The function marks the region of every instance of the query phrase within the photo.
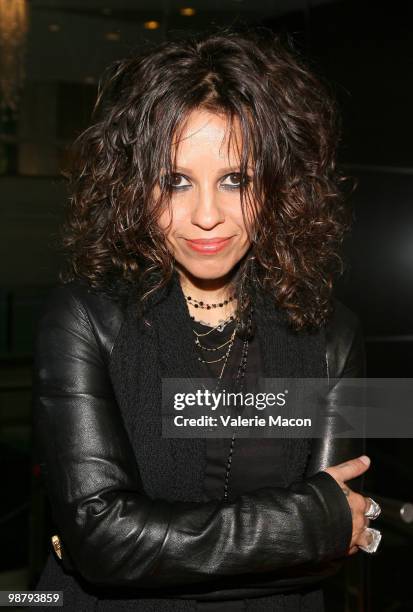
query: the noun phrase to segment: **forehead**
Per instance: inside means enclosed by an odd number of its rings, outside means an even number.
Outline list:
[[[217,162],[222,161],[233,163],[239,163],[242,147],[242,135],[239,118],[235,116],[232,121],[224,114],[203,109],[194,109],[186,118],[176,133],[172,143],[172,156],[177,162],[182,164],[204,159]]]

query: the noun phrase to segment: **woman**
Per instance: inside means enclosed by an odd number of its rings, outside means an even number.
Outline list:
[[[97,99],[95,123],[81,135],[72,173],[72,198],[64,235],[69,265],[47,301],[38,325],[36,346],[34,420],[36,449],[55,524],[53,548],[36,589],[63,591],[66,609],[213,610],[323,610],[322,580],[337,570],[344,558],[361,548],[373,550],[369,519],[378,514],[375,504],[345,484],[367,471],[356,440],[334,439],[335,417],[327,412],[324,436],[316,439],[165,437],[161,429],[162,380],[213,377],[223,386],[225,380],[244,392],[257,377],[336,378],[363,376],[364,359],[360,328],[354,315],[332,297],[332,279],[337,269],[338,249],[348,223],[334,162],[334,110],[318,81],[293,53],[271,37],[231,32],[171,43],[115,64],[107,75]]]

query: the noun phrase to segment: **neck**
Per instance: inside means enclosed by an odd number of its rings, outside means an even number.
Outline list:
[[[225,304],[224,302],[234,294],[234,283],[236,270],[231,271],[228,275],[215,279],[201,279],[181,270],[177,267],[179,279],[186,302],[189,313],[196,320],[201,321],[210,325],[216,325],[225,320],[236,311],[237,301],[234,299]],[[204,308],[195,305],[197,301],[202,301],[205,305],[218,304],[218,307]],[[193,300],[187,300],[189,296]]]
[[[235,275],[232,271],[228,274],[222,277],[214,279],[202,279],[195,277],[187,272],[178,269],[179,278],[184,295],[192,297],[192,299],[209,303],[219,303],[229,298],[234,292],[234,279]]]

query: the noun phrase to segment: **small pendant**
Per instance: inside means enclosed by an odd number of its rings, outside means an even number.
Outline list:
[[[216,328],[218,330],[216,331],[222,332],[225,328],[228,322],[224,322]]]

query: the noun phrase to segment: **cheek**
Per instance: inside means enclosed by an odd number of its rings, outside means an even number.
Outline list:
[[[244,219],[241,208],[238,209],[236,215],[233,216],[233,219],[236,224],[241,230],[241,231],[246,233],[247,229],[247,228],[250,224],[250,221],[248,215],[247,216],[245,220]]]
[[[181,223],[180,219],[179,208],[173,205],[173,201],[170,206],[166,206],[165,208],[158,217],[157,224],[162,230],[166,236],[171,236]]]
[[[188,207],[182,202],[173,201],[171,204],[170,210],[163,211],[158,219],[158,224],[165,232],[172,240],[174,235],[176,233],[184,232],[190,223],[190,213]]]
[[[246,203],[245,208],[245,222],[242,217],[242,213],[240,213],[241,218],[241,222],[244,227],[250,230],[253,228],[256,221],[256,217],[258,218],[260,210],[259,205],[254,201],[252,202]]]

